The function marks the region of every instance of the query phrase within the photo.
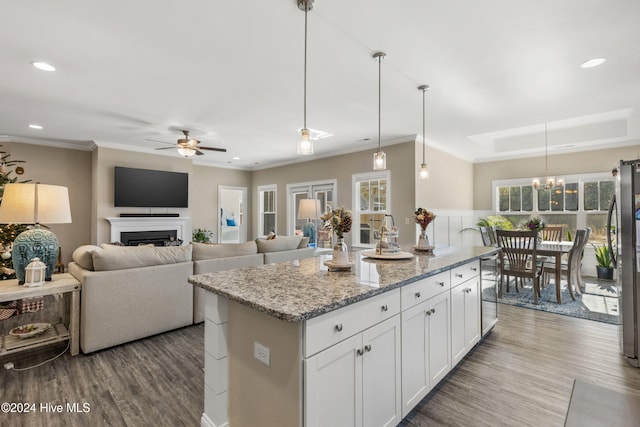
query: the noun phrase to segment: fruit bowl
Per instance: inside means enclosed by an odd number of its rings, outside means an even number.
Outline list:
[[[18,337],[22,339],[25,338],[29,338],[37,336],[43,333],[49,329],[51,325],[47,323],[33,323],[19,326],[14,328],[9,331],[9,335]]]

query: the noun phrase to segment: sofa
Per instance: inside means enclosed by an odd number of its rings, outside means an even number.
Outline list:
[[[68,272],[82,283],[80,313],[80,346],[83,353],[89,353],[203,321],[205,291],[188,283],[188,277],[192,275],[314,257],[314,248],[308,248],[303,236],[280,236],[272,240],[258,240],[245,243],[217,245],[191,243],[187,245],[162,247],[146,246],[127,247],[111,245],[84,245],[74,250]]]

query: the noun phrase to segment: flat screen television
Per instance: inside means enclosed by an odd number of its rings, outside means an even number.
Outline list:
[[[172,172],[122,167],[116,166],[114,172],[114,207],[155,207],[188,208],[188,173]]]

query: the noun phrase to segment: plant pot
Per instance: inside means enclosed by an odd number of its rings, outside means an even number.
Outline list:
[[[613,268],[611,267],[606,267],[596,266],[597,274],[597,278],[600,279],[613,280]]]

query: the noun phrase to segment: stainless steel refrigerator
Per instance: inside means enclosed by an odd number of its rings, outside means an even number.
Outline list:
[[[608,221],[608,240],[609,246],[617,273],[618,285],[621,293],[620,302],[622,323],[619,330],[619,339],[623,355],[632,366],[639,367],[640,315],[640,159],[629,161],[620,161],[618,165],[616,193],[609,210]]]

